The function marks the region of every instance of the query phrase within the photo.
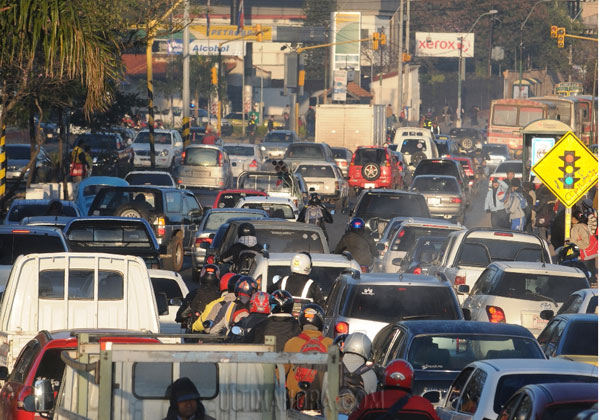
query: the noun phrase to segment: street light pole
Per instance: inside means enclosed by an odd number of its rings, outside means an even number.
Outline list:
[[[553,0],[539,0],[533,5],[525,19],[522,23],[520,27],[520,42],[519,46],[520,50],[519,57],[519,97],[521,96],[522,82],[522,74],[523,76],[522,67],[522,61],[523,39],[523,30],[526,23],[529,18],[533,12],[536,6],[541,3],[551,2]]]

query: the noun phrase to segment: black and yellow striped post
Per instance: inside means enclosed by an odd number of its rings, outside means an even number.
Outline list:
[[[5,143],[6,145],[6,126],[4,123],[1,128],[0,137],[0,202],[4,201],[6,190],[6,173],[7,165]]]
[[[189,116],[185,116],[182,120],[182,133],[184,148],[186,148],[190,143],[190,118]]]
[[[152,47],[154,39],[153,37],[149,37],[147,44],[146,56],[147,66],[147,82],[148,104],[148,111],[149,115],[148,119],[149,137],[150,151],[151,169],[155,169],[155,154],[154,131],[154,117],[153,94],[153,80],[152,57]]]

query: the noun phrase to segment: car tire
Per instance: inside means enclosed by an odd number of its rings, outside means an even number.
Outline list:
[[[150,220],[150,214],[149,210],[142,205],[132,202],[130,203],[126,203],[118,207],[115,211],[115,216],[122,217],[139,218],[144,219],[148,221]]]
[[[378,180],[381,174],[381,170],[380,165],[374,162],[366,162],[368,163],[364,164],[361,170],[361,173],[365,180],[369,181],[373,181]]]
[[[416,167],[422,159],[427,159],[427,157],[424,152],[418,151],[411,155],[411,160],[410,165]]]
[[[183,239],[181,233],[177,233],[171,240],[167,248],[167,253],[170,255],[164,259],[163,264],[166,270],[178,272],[182,269],[183,265],[184,254],[183,243]]]
[[[460,146],[464,149],[468,151],[469,151],[472,149],[473,149],[475,142],[472,138],[468,137],[467,137],[460,139]]]

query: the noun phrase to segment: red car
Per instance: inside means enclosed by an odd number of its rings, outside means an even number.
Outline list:
[[[265,196],[269,195],[263,191],[254,190],[250,189],[227,189],[219,192],[215,199],[212,208],[233,208],[236,204],[239,199],[244,197],[259,196]]]
[[[402,188],[402,175],[399,168],[396,156],[387,147],[375,146],[360,146],[354,153],[351,161],[348,175],[349,177],[349,185],[357,191],[365,188],[370,189],[382,188],[397,189]]]

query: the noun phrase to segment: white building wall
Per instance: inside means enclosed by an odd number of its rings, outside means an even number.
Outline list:
[[[405,66],[405,80],[403,96],[405,109],[408,107],[407,117],[409,121],[416,122],[420,119],[419,108],[421,103],[419,77],[419,66],[414,66]],[[373,81],[370,86],[371,91],[374,95],[373,104],[391,104],[397,117],[400,113],[397,108],[398,88],[398,77],[395,75],[383,79],[380,90],[379,80]]]

